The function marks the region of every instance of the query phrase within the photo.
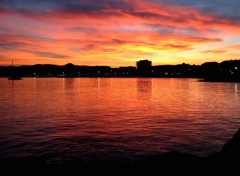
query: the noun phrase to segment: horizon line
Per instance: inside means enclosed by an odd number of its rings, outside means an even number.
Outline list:
[[[136,67],[136,65],[134,66],[126,66],[112,67],[108,65],[75,65],[74,63],[70,63],[70,62],[63,65],[53,64],[41,64],[25,65],[27,64],[23,65],[15,65],[14,67],[28,66],[43,65],[49,65],[60,66],[64,66],[68,64],[73,64],[75,66],[79,66],[94,67],[108,67],[113,68],[128,67]],[[230,60],[225,60],[221,62],[213,61],[205,62],[201,64],[189,64],[184,62],[177,64],[167,64],[151,65],[154,66],[167,66],[167,65],[171,66],[184,65],[184,64],[192,66],[200,66],[206,63],[221,63],[227,61],[237,61],[239,60],[240,62],[240,59],[228,59]],[[0,67],[10,67],[13,65],[0,65]],[[152,62],[152,61],[147,59],[144,59],[140,60],[134,62],[137,63],[138,61],[147,60]]]

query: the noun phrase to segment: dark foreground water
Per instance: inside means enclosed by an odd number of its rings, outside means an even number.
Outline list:
[[[25,78],[19,81],[10,81],[6,78],[0,78],[0,159],[23,159],[27,158],[41,159],[50,163],[59,163],[70,160],[82,160],[86,161],[108,159],[114,159],[127,162],[133,161],[144,156],[157,154],[168,151],[175,150],[206,156],[211,153],[219,151],[224,144],[230,139],[240,126],[240,84],[234,83],[213,83],[199,82],[195,79],[173,79],[139,78]]]

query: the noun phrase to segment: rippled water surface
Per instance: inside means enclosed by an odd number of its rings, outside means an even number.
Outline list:
[[[5,78],[0,78],[0,158],[7,159],[36,158],[50,162],[61,162],[74,159],[84,160],[113,159],[132,161],[146,155],[151,155],[173,150],[192,153],[204,156],[219,150],[232,136],[240,126],[240,84],[234,83],[210,83],[200,82],[196,79],[122,78],[25,78],[19,81],[10,81]]]

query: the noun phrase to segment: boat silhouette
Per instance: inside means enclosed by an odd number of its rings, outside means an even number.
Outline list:
[[[12,76],[7,78],[9,79],[7,80],[21,80],[22,78],[16,75],[15,72],[13,64],[13,58],[12,61],[12,68],[11,66],[12,70],[11,72]]]

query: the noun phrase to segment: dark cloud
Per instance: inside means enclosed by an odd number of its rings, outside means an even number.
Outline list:
[[[201,53],[207,54],[206,53],[222,54],[226,52],[225,50],[215,49],[217,50],[208,50]]]
[[[42,1],[36,0],[0,0],[0,4],[5,7],[8,7],[10,9],[19,9],[17,8],[26,9],[31,9],[35,10],[44,9],[49,9],[54,7],[58,4],[60,4],[64,3],[64,0],[40,0]]]
[[[83,7],[80,7],[78,11],[77,7],[74,7],[74,10],[72,10],[68,7],[66,8],[64,7],[60,9],[54,9],[56,10],[52,12],[52,15],[54,15],[61,18],[70,19],[74,17],[77,18],[87,17],[100,19],[101,18],[108,18],[114,16],[122,16],[122,12],[119,10],[95,10],[97,11],[91,10],[86,10],[86,8],[83,12],[81,9]],[[51,14],[50,15],[51,17]]]
[[[71,27],[73,28],[68,28],[68,31],[73,32],[78,32],[89,33],[93,33],[97,31],[95,28],[83,27]]]
[[[150,0],[151,2],[158,3],[160,2],[163,3],[170,5],[180,6],[187,7],[195,8],[203,12],[204,13],[210,13],[226,19],[230,20],[235,23],[239,23],[240,21],[240,13],[239,8],[240,10],[240,5],[239,0],[203,0],[199,1],[193,0],[180,0],[182,1],[176,0]]]
[[[222,39],[218,38],[212,38],[202,37],[192,36],[188,36],[186,37],[185,38],[185,39],[191,41],[199,43],[203,43],[214,42],[222,42]]]
[[[97,48],[98,47],[94,44],[90,44],[83,46],[81,49],[85,51],[93,50]]]
[[[26,15],[31,13],[36,14],[39,12],[48,12],[59,11],[64,13],[73,14],[87,14],[91,13],[93,15],[99,12],[100,17],[106,15],[107,12],[110,15],[115,11],[115,15],[119,15],[116,11],[121,10],[130,13],[135,16],[142,18],[160,18],[156,14],[145,12],[138,12],[134,11],[136,5],[130,1],[120,0],[61,0],[8,0],[0,0],[0,13],[6,13],[10,11],[15,11]],[[221,0],[203,0],[199,1],[189,0],[145,0],[158,4],[166,4],[172,6],[178,6],[196,8],[206,13],[212,13],[236,22],[240,22],[240,11],[239,13],[240,5],[239,0],[227,0],[229,1]],[[177,19],[170,19],[181,22],[181,18]],[[160,17],[165,18],[167,17]]]
[[[49,52],[32,52],[34,53],[38,56],[50,58],[68,58],[69,56],[57,53]]]
[[[29,44],[25,42],[13,41],[0,41],[0,48],[10,50],[16,50],[20,49],[24,46],[29,46]]]
[[[79,0],[75,1],[71,0],[69,1],[65,1],[64,3],[60,4],[59,3],[59,8],[67,12],[79,13],[80,12],[94,12],[98,11],[117,10],[133,10],[134,8],[134,4],[131,3],[123,0]]]
[[[123,40],[117,39],[112,39],[112,42],[116,44],[124,44],[128,42]]]
[[[199,35],[200,29],[199,31],[196,27],[190,26],[192,27],[182,27],[182,28],[174,26],[164,25],[157,23],[153,24],[143,23],[143,25],[150,27],[152,31],[153,31],[163,34],[176,34],[187,35],[185,34],[190,35]]]
[[[165,44],[160,46],[165,49],[173,49],[184,50],[188,50],[192,49],[192,47],[188,45],[178,44]]]
[[[66,11],[67,12],[71,11],[74,13],[81,11],[87,12],[92,11],[108,10],[121,9],[128,10],[133,9],[133,5],[130,3],[126,1],[122,0],[66,0],[40,0],[42,1],[36,0],[0,0],[0,4],[4,7],[7,7],[11,9],[23,9],[42,10],[47,11],[55,9],[61,9]]]
[[[96,6],[94,4],[90,3],[86,3],[72,4],[68,3],[70,4],[66,4],[60,7],[59,9],[61,12],[70,13],[76,14],[80,13],[78,14],[85,13],[93,12],[97,11],[106,10],[108,9],[105,9],[104,5],[100,5]]]
[[[11,45],[16,46],[20,46],[33,44],[37,44],[37,42],[42,41],[47,42],[51,42],[55,41],[54,39],[43,36],[33,35],[29,34],[29,35],[20,34],[22,35],[15,34],[11,34],[12,31],[9,28],[10,33],[5,33],[4,35],[0,35],[0,45],[3,44]],[[0,30],[1,32],[1,27]],[[8,29],[7,27],[6,29]],[[25,42],[22,42],[23,41]]]
[[[56,17],[69,19],[73,17],[81,18],[87,16],[93,18],[108,18],[114,16],[131,16],[143,19],[150,20],[169,21],[175,23],[186,23],[190,20],[202,20],[197,18],[194,14],[188,14],[187,16],[183,16],[183,14],[175,15],[165,15],[151,12],[147,11],[141,11],[141,9],[136,9],[135,4],[130,1],[120,0],[70,0],[66,1],[62,0],[40,0],[42,1],[34,0],[6,0],[0,0],[0,14],[11,13],[17,13],[27,17],[35,19],[44,18]],[[240,15],[239,11],[240,7],[240,3],[236,0],[223,1],[215,0],[210,1],[206,0],[199,1],[185,0],[177,1],[179,0],[147,0],[160,5],[163,3],[172,6],[178,6],[196,8],[204,13],[213,15],[219,17],[217,21],[215,17],[214,19],[205,19],[202,23],[207,25],[212,24],[219,24],[217,23],[226,24],[240,24]]]
[[[0,14],[3,14],[10,13],[10,10],[9,9],[5,7],[0,5]]]
[[[145,19],[154,18],[165,17],[167,16],[160,15],[155,13],[147,12],[131,11],[125,11],[126,14],[127,12],[127,14],[141,18],[147,18]]]

